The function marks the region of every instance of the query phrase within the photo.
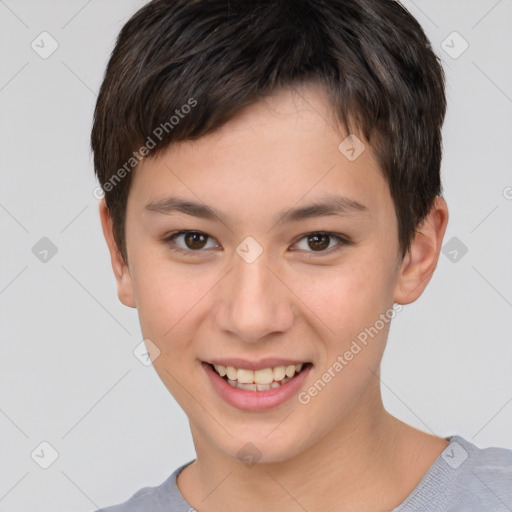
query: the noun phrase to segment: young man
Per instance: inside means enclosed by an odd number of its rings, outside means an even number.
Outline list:
[[[121,30],[99,94],[92,134],[95,169],[105,194],[99,210],[122,303],[138,310],[143,335],[156,371],[189,418],[197,458],[177,468],[161,486],[142,489],[124,503],[107,511],[309,511],[512,511],[512,451],[498,448],[480,449],[459,436],[441,438],[412,428],[386,412],[380,396],[380,366],[392,317],[422,294],[436,267],[449,215],[440,184],[441,130],[445,112],[444,73],[420,26],[398,2],[387,0],[153,0],[136,13]]]

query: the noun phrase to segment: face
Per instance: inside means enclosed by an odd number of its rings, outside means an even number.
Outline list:
[[[370,412],[378,389],[376,375],[383,354],[403,263],[399,259],[397,220],[389,190],[368,144],[360,155],[340,145],[348,135],[336,127],[322,87],[310,84],[295,90],[284,90],[248,108],[213,134],[172,146],[165,154],[143,162],[134,174],[127,206],[126,233],[128,264],[117,278],[122,302],[137,308],[143,335],[161,351],[153,362],[158,375],[187,414],[195,440],[232,459],[240,458],[240,449],[249,442],[257,447],[262,462],[284,461],[304,451],[344,425],[355,412]],[[302,364],[301,371],[292,376],[295,364]],[[255,382],[246,390],[236,386]]]

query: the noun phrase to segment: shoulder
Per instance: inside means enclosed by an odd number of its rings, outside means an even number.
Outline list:
[[[416,512],[420,510],[424,512],[480,512],[484,511],[493,512],[512,512],[512,450],[496,447],[480,448],[460,436],[455,435],[447,438],[450,442],[439,456],[413,492],[396,508],[391,512]]]
[[[141,489],[134,494],[126,501],[122,503],[97,510],[96,512],[138,512],[145,509],[151,510],[151,508],[154,504],[159,487],[146,487]]]
[[[94,512],[131,512],[152,511],[157,512],[170,510],[168,506],[174,506],[173,510],[191,510],[184,501],[178,490],[176,483],[176,478],[179,472],[194,461],[191,461],[179,467],[163,482],[159,486],[145,487],[139,490],[134,494],[125,502],[97,510]],[[182,508],[187,505],[187,508]]]
[[[463,438],[458,436],[453,436],[449,446],[444,450],[442,457],[449,469],[448,477],[452,480],[453,485],[450,492],[451,500],[457,500],[458,507],[464,509],[464,505],[469,506],[468,510],[476,510],[478,506],[480,510],[507,511],[512,510],[512,450],[497,447],[479,448]]]

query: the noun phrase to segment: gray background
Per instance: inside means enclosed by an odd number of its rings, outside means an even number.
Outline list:
[[[119,303],[106,246],[102,237],[93,189],[96,185],[88,144],[94,104],[107,60],[118,32],[130,15],[145,2],[139,0],[43,1],[0,0],[0,173],[0,219],[2,239],[0,274],[1,355],[0,360],[0,511],[85,511],[123,501],[144,485],[158,485],[177,467],[195,457],[186,417],[158,379],[152,367],[145,367],[131,352],[142,341],[136,312]],[[512,65],[512,0],[418,0],[403,2],[424,27],[447,70],[449,107],[444,132],[443,183],[451,215],[444,243],[451,243],[442,255],[434,278],[421,298],[398,315],[393,323],[383,365],[382,386],[385,405],[391,413],[417,428],[444,436],[460,434],[478,446],[512,447],[512,345],[511,341],[512,311]],[[30,46],[46,30],[60,47],[44,60]],[[454,59],[442,47],[459,54],[463,42],[451,32],[457,31],[470,45],[463,54]],[[40,443],[46,440],[59,456],[46,470],[39,465],[51,463],[51,449]],[[57,254],[44,254],[46,236],[57,247]]]

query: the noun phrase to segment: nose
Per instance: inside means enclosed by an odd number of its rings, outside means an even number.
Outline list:
[[[228,274],[221,284],[220,293],[216,298],[215,317],[215,325],[225,333],[229,333],[236,339],[246,342],[256,342],[287,331],[294,322],[293,294],[275,269],[270,268],[264,253],[252,263],[248,263],[237,255],[234,260],[234,267]]]

